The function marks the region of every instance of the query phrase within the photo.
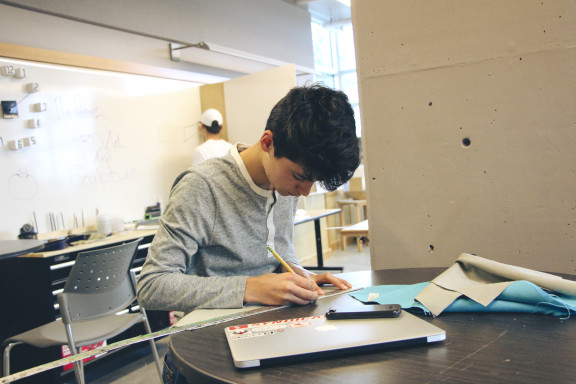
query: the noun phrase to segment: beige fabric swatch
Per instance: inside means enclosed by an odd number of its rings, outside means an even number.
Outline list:
[[[437,316],[455,300],[463,295],[485,306],[489,305],[513,281],[522,280],[529,281],[545,289],[568,295],[576,296],[576,281],[567,280],[555,275],[497,262],[477,256],[463,253],[458,258],[454,264],[436,278],[420,292],[416,299],[430,310],[433,315]]]

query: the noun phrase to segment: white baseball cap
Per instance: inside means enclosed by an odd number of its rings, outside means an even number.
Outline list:
[[[223,118],[221,114],[218,110],[214,109],[211,108],[204,111],[202,114],[200,121],[203,125],[205,125],[209,127],[212,126],[213,121],[215,120],[217,121],[219,126],[221,126],[223,122]]]

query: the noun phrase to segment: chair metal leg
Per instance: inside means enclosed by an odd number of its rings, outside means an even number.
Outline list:
[[[79,360],[73,363],[75,374],[76,380],[78,384],[84,384],[85,382],[84,377],[83,360]],[[69,345],[69,347],[71,355],[76,355],[78,352],[75,346],[73,345]]]
[[[150,339],[149,342],[154,358],[157,369],[161,383],[163,383],[163,374],[162,376],[163,367],[158,353],[154,339]],[[147,333],[152,333],[151,327],[150,327],[146,313],[145,309],[140,306],[140,311],[143,317],[144,326]]]
[[[163,382],[162,369],[163,371],[162,363],[161,365],[160,359],[155,343],[153,339],[152,338],[149,342],[151,346],[152,352],[154,356],[155,363],[160,378],[160,382]]]
[[[75,355],[78,354],[77,347],[76,349],[75,343],[72,332],[71,324],[65,323],[64,324],[68,340],[68,346],[70,350],[71,355]],[[85,382],[84,377],[83,360],[79,360],[73,363],[76,379],[78,384],[84,384]]]
[[[160,383],[164,383],[162,374],[163,368],[154,340],[154,339],[149,340],[152,351],[160,380]],[[140,304],[139,307],[140,311],[143,317],[143,321],[146,333],[152,333],[151,327],[150,327],[146,312],[144,308]],[[136,270],[139,269],[141,270],[141,266],[140,268],[130,269],[130,275],[134,288],[137,284]]]
[[[84,378],[84,374],[83,363],[80,359],[80,361],[74,362],[74,364],[75,376],[78,384],[83,384],[85,383]]]
[[[6,376],[10,375],[10,355],[11,349],[15,346],[19,344],[25,344],[21,342],[13,342],[6,345],[3,352],[3,376]]]

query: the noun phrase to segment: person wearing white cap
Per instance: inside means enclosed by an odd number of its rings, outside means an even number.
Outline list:
[[[205,139],[204,143],[195,148],[193,155],[193,164],[197,164],[210,158],[223,156],[227,154],[232,146],[233,145],[220,137],[220,132],[222,128],[223,118],[219,111],[211,108],[204,111],[201,117],[200,122],[201,128]]]

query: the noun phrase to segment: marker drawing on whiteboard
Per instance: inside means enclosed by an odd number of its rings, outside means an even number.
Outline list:
[[[25,170],[19,170],[19,172],[11,175],[8,181],[8,189],[11,195],[15,198],[21,200],[28,200],[32,199],[37,195],[38,187],[37,183],[34,177]]]

